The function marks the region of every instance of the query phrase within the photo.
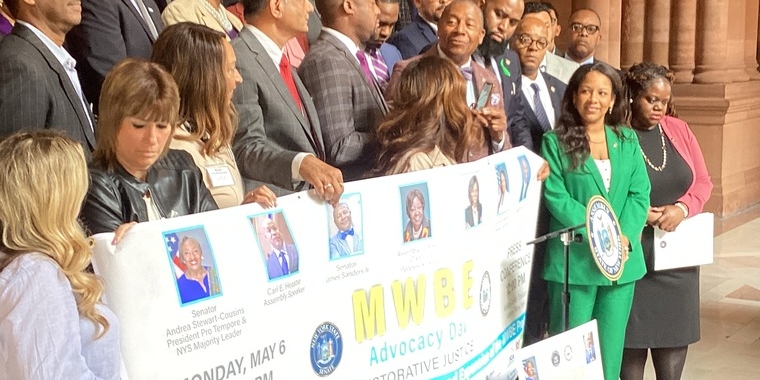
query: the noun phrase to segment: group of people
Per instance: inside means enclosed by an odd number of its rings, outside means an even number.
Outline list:
[[[150,0],[83,0],[79,2],[2,0],[2,20],[13,26],[0,41],[0,204],[0,351],[5,352],[0,378],[119,378],[118,320],[100,302],[104,285],[87,268],[90,258],[86,235],[113,231],[115,245],[134,224],[256,202],[263,207],[274,207],[277,196],[307,189],[334,206],[334,220],[342,232],[348,209],[340,204],[344,181],[459,164],[524,144],[547,161],[536,175],[545,185],[537,233],[582,224],[588,199],[598,194],[609,201],[621,224],[625,263],[622,278],[610,282],[598,271],[585,242],[570,245],[570,327],[597,318],[605,379],[641,379],[650,347],[658,379],[680,379],[688,345],[699,339],[698,267],[660,272],[652,268],[654,227],[673,232],[685,218],[700,213],[712,188],[697,141],[685,122],[675,117],[669,70],[653,63],[640,63],[624,73],[593,57],[602,34],[600,17],[591,9],[579,9],[570,16],[567,52],[559,52],[554,39],[561,34],[557,11],[549,3],[514,0],[376,0],[244,0],[233,5],[217,0],[176,0],[161,4]],[[526,344],[559,332],[564,263],[560,241],[536,249],[526,323]],[[431,235],[420,191],[408,193],[405,241]],[[209,278],[190,242],[179,259],[194,261],[182,283],[208,293]],[[477,178],[469,185],[468,227],[481,223]],[[268,259],[269,277],[298,269],[283,255]],[[401,8],[412,12],[409,25],[392,33]],[[507,172],[499,176],[502,195],[507,191]],[[40,346],[52,351],[38,356]]]

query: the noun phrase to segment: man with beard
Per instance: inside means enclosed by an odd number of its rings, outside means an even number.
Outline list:
[[[399,18],[399,0],[376,0],[376,4],[380,11],[378,18],[378,25],[372,37],[367,41],[365,50],[371,59],[370,65],[374,76],[381,88],[385,88],[392,72],[393,67],[397,61],[403,60],[401,54],[395,46],[387,43],[386,42],[394,31],[394,26],[397,22]],[[400,0],[402,2],[407,0]]]
[[[438,28],[437,24],[444,10],[451,0],[413,0],[419,14],[414,16],[411,23],[407,25],[390,38],[389,43],[396,46],[401,53],[403,59],[408,59],[419,54],[424,48],[438,40],[437,34]]]

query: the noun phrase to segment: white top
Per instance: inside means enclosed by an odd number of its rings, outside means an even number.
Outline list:
[[[601,160],[595,159],[594,161],[599,171],[601,176],[607,192],[609,193],[611,180],[611,163],[609,159]]]
[[[119,326],[115,315],[104,306],[98,304],[97,309],[110,323],[110,328],[103,336],[93,341],[97,327],[93,322],[79,315],[74,294],[70,284],[57,263],[45,255],[37,253],[28,253],[14,259],[0,274],[0,380],[99,379],[120,379],[121,357],[119,345]]]
[[[524,75],[522,75],[521,85],[521,89],[526,96],[528,102],[532,110],[536,113],[536,105],[534,101],[535,92],[531,86],[531,84],[536,83],[540,90],[539,95],[541,102],[549,120],[552,129],[554,129],[556,122],[556,117],[548,87],[541,73],[537,73],[535,81]]]

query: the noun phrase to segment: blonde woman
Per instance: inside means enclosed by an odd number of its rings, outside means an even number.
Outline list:
[[[88,188],[88,176],[84,153],[79,143],[50,131],[14,134],[0,143],[0,228],[3,237],[0,243],[0,360],[0,379],[118,379],[120,375],[120,358],[117,321],[113,313],[100,303],[103,287],[102,282],[94,275],[84,271],[90,262],[90,248],[77,217]]]

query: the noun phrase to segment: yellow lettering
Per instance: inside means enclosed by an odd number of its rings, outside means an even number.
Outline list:
[[[450,314],[455,310],[456,304],[456,299],[453,280],[454,276],[452,271],[447,268],[438,269],[434,274],[434,286],[435,308],[437,317],[442,318]]]
[[[471,274],[474,264],[472,260],[471,260],[464,263],[462,269],[462,279],[463,283],[462,290],[463,308],[466,310],[473,306],[473,298],[470,291],[473,285],[473,280]]]
[[[361,343],[366,339],[372,340],[376,335],[383,336],[386,330],[386,326],[384,306],[384,294],[382,285],[375,285],[370,288],[369,293],[363,289],[358,290],[353,293],[353,310],[355,326],[355,336],[357,343]]]
[[[421,325],[424,315],[424,311],[426,284],[426,276],[420,274],[416,282],[411,277],[406,279],[406,284],[403,286],[401,281],[397,280],[392,283],[392,290],[397,319],[400,328],[405,329],[409,322],[411,312],[411,318],[416,325]]]

